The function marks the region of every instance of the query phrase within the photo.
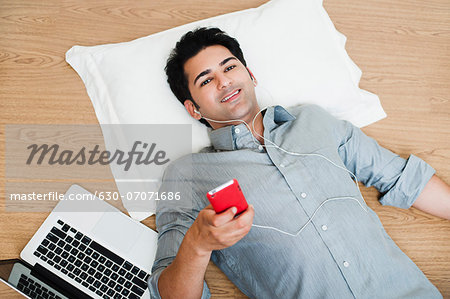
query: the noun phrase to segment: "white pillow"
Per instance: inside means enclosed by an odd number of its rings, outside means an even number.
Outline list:
[[[208,26],[218,27],[237,39],[240,44],[249,67],[252,71],[259,83],[256,91],[260,107],[277,104],[287,107],[304,103],[314,103],[321,106],[338,118],[349,120],[356,126],[361,127],[386,117],[377,96],[358,87],[361,71],[349,57],[345,50],[346,37],[336,30],[319,0],[272,0],[258,7],[198,21],[128,42],[88,47],[74,46],[66,54],[66,61],[77,71],[84,83],[93,105],[100,124],[192,124],[192,150],[196,151],[210,144],[206,126],[191,118],[170,90],[164,70],[169,53],[184,33],[197,27]],[[133,217],[143,220],[149,213],[131,213]],[[129,203],[123,203],[130,212]],[[121,193],[126,191],[118,184]]]

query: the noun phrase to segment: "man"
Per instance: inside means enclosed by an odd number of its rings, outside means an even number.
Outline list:
[[[254,89],[257,82],[248,68],[237,41],[216,28],[200,28],[183,36],[174,49],[167,63],[166,71],[171,89],[192,117],[212,127],[211,138],[213,147],[173,162],[166,171],[161,191],[181,191],[180,201],[159,201],[156,222],[159,233],[158,249],[149,284],[152,296],[158,298],[208,298],[210,293],[203,277],[210,258],[247,296],[254,298],[398,298],[441,298],[440,293],[417,267],[395,244],[385,231],[376,214],[366,205],[348,170],[367,186],[373,185],[382,192],[381,204],[408,208],[412,205],[431,214],[450,219],[450,188],[434,175],[434,170],[422,160],[412,155],[406,160],[381,147],[374,141],[348,122],[335,119],[322,109],[313,105],[304,105],[288,109],[278,106],[268,108],[260,113]],[[205,193],[232,178],[238,179],[250,207],[236,218],[234,207],[216,215],[206,198]]]

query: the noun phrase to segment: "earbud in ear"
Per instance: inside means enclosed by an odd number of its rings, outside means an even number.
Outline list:
[[[200,115],[201,117],[201,114],[198,110],[194,109],[194,112]]]

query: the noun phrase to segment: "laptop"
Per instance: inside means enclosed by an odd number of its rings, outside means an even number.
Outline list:
[[[106,202],[95,197],[88,191],[77,185],[72,185],[64,195],[66,200],[60,201],[21,252],[20,259],[0,261],[0,279],[14,289],[30,298],[150,298],[147,282],[156,253],[157,233],[139,222],[134,220]],[[89,198],[89,200],[74,200],[74,198]]]

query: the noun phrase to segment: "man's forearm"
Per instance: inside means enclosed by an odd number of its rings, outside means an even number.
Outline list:
[[[435,175],[433,175],[420,194],[413,205],[416,208],[433,215],[446,219],[450,219],[450,186],[448,185]]]
[[[176,257],[174,260],[161,274],[158,281],[158,289],[160,294],[163,299],[170,298],[200,298],[202,294],[204,277],[208,263],[209,263],[211,252],[208,254],[202,254],[196,251],[194,245],[191,241],[189,229],[181,244]]]

